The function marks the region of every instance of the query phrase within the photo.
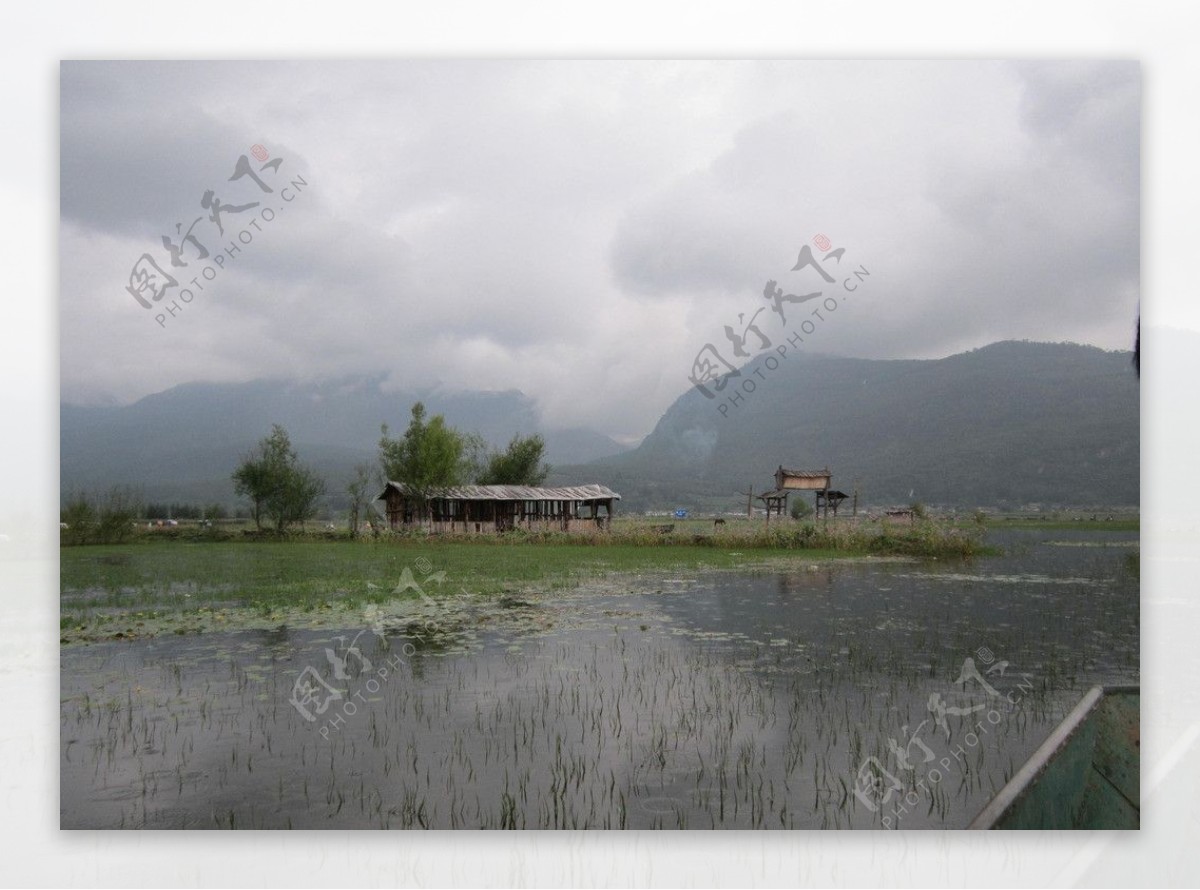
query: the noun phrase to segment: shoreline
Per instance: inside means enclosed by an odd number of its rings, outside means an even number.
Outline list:
[[[60,647],[124,641],[141,641],[170,636],[186,636],[286,628],[319,631],[364,626],[372,609],[415,616],[419,610],[410,608],[417,605],[430,612],[435,606],[462,610],[461,593],[440,591],[429,597],[432,607],[411,590],[403,596],[389,596],[367,588],[361,592],[340,591],[314,607],[282,606],[268,610],[254,605],[209,603],[192,608],[172,610],[169,604],[134,608],[105,607],[77,620],[64,616],[60,622]],[[772,557],[755,552],[755,559],[728,566],[679,563],[645,570],[612,569],[585,576],[547,578],[540,584],[508,585],[500,592],[459,589],[475,607],[502,606],[508,599],[538,600],[607,595],[618,592],[655,596],[663,594],[663,585],[696,579],[678,577],[684,572],[696,576],[736,573],[755,575],[776,572],[816,572],[841,566],[918,563],[924,560],[904,555],[838,554],[802,555],[789,551]],[[628,582],[642,582],[646,590],[631,590]]]

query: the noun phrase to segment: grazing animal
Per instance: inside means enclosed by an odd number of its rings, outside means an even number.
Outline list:
[[[715,518],[714,521],[714,530],[719,528],[723,528],[726,524],[726,520],[723,518]]]

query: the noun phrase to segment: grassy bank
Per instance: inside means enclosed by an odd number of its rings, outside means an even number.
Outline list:
[[[356,545],[363,543],[437,547],[470,545],[503,548],[535,546],[533,559],[544,560],[549,550],[559,548],[666,548],[686,555],[688,548],[735,550],[831,550],[857,555],[871,554],[934,557],[969,557],[986,551],[981,542],[985,525],[975,521],[953,522],[941,520],[887,522],[877,520],[810,522],[777,519],[771,522],[730,519],[717,526],[712,519],[661,520],[621,517],[609,529],[584,532],[529,531],[520,528],[501,533],[431,535],[421,529],[395,531],[365,532],[353,539],[345,529],[311,527],[280,534],[243,525],[181,525],[177,527],[135,530],[126,544],[272,543],[323,542]]]
[[[1128,532],[1140,530],[1140,517],[1128,517],[1068,519],[1051,517],[1042,518],[1026,517],[1009,517],[1007,518],[989,518],[985,523],[989,528],[1004,529],[1057,530]]]

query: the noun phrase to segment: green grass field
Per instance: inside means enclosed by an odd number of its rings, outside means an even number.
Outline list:
[[[112,605],[177,605],[186,593],[193,598],[251,606],[316,605],[336,598],[370,602],[389,594],[407,566],[419,580],[418,559],[432,572],[445,572],[447,584],[474,594],[492,595],[521,585],[554,583],[611,572],[633,572],[684,567],[729,567],[762,558],[764,553],[740,554],[734,551],[692,545],[664,546],[566,544],[511,546],[484,542],[429,539],[343,542],[310,541],[189,543],[160,542],[61,549],[62,592],[93,590]],[[805,559],[819,559],[839,555],[828,550],[807,550]]]
[[[489,597],[524,591],[566,589],[591,579],[694,569],[733,569],[866,556],[965,557],[984,552],[979,524],[920,523],[913,525],[771,523],[731,522],[717,532],[709,521],[672,524],[671,532],[644,522],[615,524],[611,532],[586,535],[510,533],[501,536],[451,537],[394,534],[355,540],[328,530],[267,541],[210,529],[184,529],[138,534],[130,543],[62,547],[60,622],[63,642],[281,624],[327,618],[399,597],[416,597],[414,590],[396,591],[403,576],[427,587],[429,596],[456,594]]]
[[[738,551],[691,545],[661,546],[564,544],[512,546],[474,541],[404,540],[342,542],[302,541],[194,543],[175,541],[61,548],[61,627],[64,641],[198,631],[219,627],[276,622],[285,618],[358,609],[365,604],[393,599],[405,568],[419,584],[432,574],[445,573],[443,582],[424,585],[431,596],[465,593],[493,597],[534,587],[543,590],[568,588],[584,580],[610,575],[690,569],[726,569],[797,557],[795,552]],[[802,551],[805,562],[857,554],[815,549]],[[412,590],[398,595],[416,597]]]

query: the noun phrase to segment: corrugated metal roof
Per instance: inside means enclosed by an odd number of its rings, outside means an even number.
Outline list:
[[[620,495],[600,484],[551,488],[524,486],[507,486],[501,485],[485,486],[475,485],[452,487],[431,490],[426,496],[431,499],[531,501],[565,500],[580,501],[620,499]],[[411,490],[407,484],[389,481],[384,491],[375,500],[385,499],[388,488],[394,488],[407,495]]]
[[[816,471],[787,469],[780,466],[779,470],[783,475],[795,478],[820,478],[833,475],[828,469]]]

